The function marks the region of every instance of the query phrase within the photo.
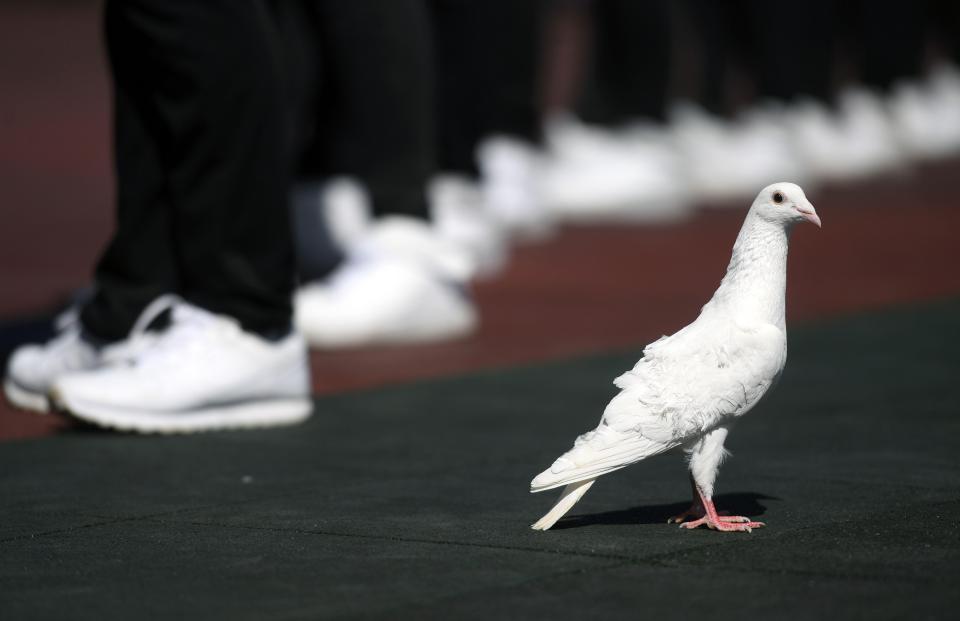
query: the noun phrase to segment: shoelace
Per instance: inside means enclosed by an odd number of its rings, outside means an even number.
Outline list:
[[[163,294],[155,299],[143,310],[131,329],[130,334],[130,338],[136,338],[144,334],[152,323],[165,311],[174,309],[184,301],[177,294]]]
[[[173,310],[178,304],[182,303],[182,299],[176,294],[162,294],[145,307],[131,329],[126,339],[118,344],[104,348],[103,354],[106,361],[110,363],[129,363],[152,344],[153,335],[148,332],[149,327],[165,312]]]
[[[212,334],[228,329],[239,329],[233,322],[180,300],[174,306],[170,326],[157,340],[152,346],[146,349],[137,356],[135,362],[138,367],[148,368],[158,365],[183,362],[185,356],[190,357],[201,352]]]
[[[163,294],[155,299],[143,310],[131,329],[128,338],[132,340],[143,336],[151,324],[164,312],[173,308],[183,300],[176,294]],[[50,346],[58,346],[73,339],[81,331],[80,316],[80,306],[72,305],[55,317],[53,324],[58,335],[50,341]]]
[[[90,364],[90,357],[96,355],[94,345],[82,344],[82,326],[80,322],[80,303],[71,306],[56,316],[53,322],[56,334],[43,348],[51,355],[47,358],[53,364],[71,369],[80,368]],[[107,346],[103,351],[106,360],[113,362],[127,359],[135,354],[144,343],[148,328],[160,315],[180,302],[180,297],[173,294],[166,294],[158,297],[147,306],[138,318],[131,330],[129,337],[114,347]]]

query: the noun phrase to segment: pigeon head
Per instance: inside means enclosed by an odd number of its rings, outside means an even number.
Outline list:
[[[786,182],[778,182],[765,187],[758,195],[751,208],[751,212],[761,219],[787,227],[802,221],[808,221],[820,228],[821,222],[813,206],[806,197],[802,189],[795,184]]]

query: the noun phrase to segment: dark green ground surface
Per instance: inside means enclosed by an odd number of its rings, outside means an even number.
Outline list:
[[[954,618],[960,601],[960,301],[918,309],[902,310],[792,330],[788,369],[778,389],[733,432],[729,446],[736,455],[720,472],[718,505],[759,517],[770,525],[751,534],[682,531],[663,522],[686,505],[688,488],[679,456],[662,457],[602,479],[557,530],[541,534],[527,529],[555,497],[527,494],[528,480],[594,423],[614,390],[609,380],[634,362],[637,351],[318,400],[315,419],[299,429],[175,438],[143,438],[77,431],[51,438],[0,445],[0,607],[1,618],[310,618],[338,616],[448,618],[737,618]]]

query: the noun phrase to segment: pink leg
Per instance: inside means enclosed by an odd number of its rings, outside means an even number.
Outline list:
[[[690,518],[698,519],[704,517],[706,512],[700,498],[696,485],[691,475],[690,480],[693,500],[691,506],[687,509],[679,514],[668,518],[667,523],[675,523],[680,524],[685,522]]]
[[[701,517],[697,520],[681,523],[680,528],[692,529],[704,525],[711,529],[728,532],[741,531],[752,532],[753,528],[763,527],[765,523],[752,521],[746,516],[722,516],[718,514],[711,498],[707,498],[694,484],[694,489],[702,509]]]
[[[705,517],[706,512],[700,498],[700,494],[691,475],[690,480],[693,500],[691,506],[680,514],[668,518],[667,523],[672,523],[681,524],[691,518],[697,519]],[[725,511],[719,511],[718,516],[721,521],[742,521],[737,515],[730,519]]]

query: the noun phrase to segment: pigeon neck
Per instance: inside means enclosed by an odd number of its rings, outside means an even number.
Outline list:
[[[727,272],[713,299],[726,308],[738,319],[745,322],[761,321],[785,327],[786,264],[788,247],[789,229],[751,215],[745,222],[735,243]]]

